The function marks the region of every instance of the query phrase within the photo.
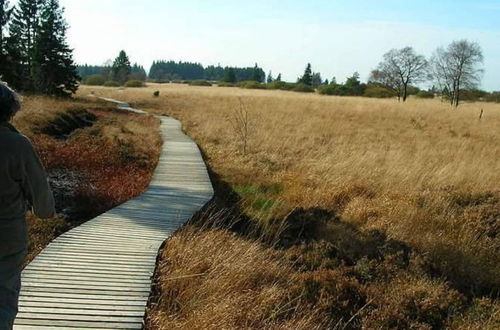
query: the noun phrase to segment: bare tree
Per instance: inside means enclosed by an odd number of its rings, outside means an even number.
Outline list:
[[[480,66],[483,62],[483,56],[481,48],[478,43],[465,40],[459,40],[451,43],[446,49],[441,47],[436,50],[431,60],[431,65],[433,76],[440,88],[442,93],[449,97],[452,106],[458,107],[460,100],[460,92],[462,88],[471,89],[477,87],[480,82],[484,71]]]
[[[252,126],[252,121],[250,117],[248,109],[243,102],[241,98],[239,98],[239,106],[235,108],[232,115],[229,119],[229,121],[240,143],[242,153],[245,154],[247,153],[248,145],[251,134]]]
[[[389,72],[380,70],[381,69],[376,69],[371,72],[369,79],[369,83],[373,83],[381,85],[386,88],[396,93],[397,97],[399,102],[402,95],[403,87],[401,81],[398,76]]]
[[[416,53],[412,47],[406,47],[401,49],[393,49],[386,53],[383,60],[372,74],[371,81],[379,83],[397,92],[399,97],[405,102],[408,96],[408,87],[412,84],[427,80],[429,76],[428,71],[428,63],[424,56],[416,54]]]

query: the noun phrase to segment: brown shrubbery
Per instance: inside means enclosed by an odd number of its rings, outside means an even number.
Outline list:
[[[71,200],[57,201],[61,204],[69,203],[74,204],[73,217],[69,223],[61,219],[47,220],[41,221],[29,214],[28,218],[30,239],[29,260],[38,253],[54,238],[72,226],[87,220],[139,194],[147,188],[159,156],[161,141],[159,134],[152,127],[158,126],[158,121],[152,117],[121,113],[107,110],[84,110],[102,108],[102,106],[74,101],[62,101],[40,97],[26,97],[24,103],[23,110],[15,120],[15,125],[33,141],[48,172],[78,173],[78,181],[75,188],[71,187]],[[71,205],[58,205],[59,211]]]

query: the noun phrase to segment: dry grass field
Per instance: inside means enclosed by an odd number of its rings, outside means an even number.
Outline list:
[[[230,186],[243,213],[260,225],[261,232],[276,239],[281,257],[298,270],[289,283],[288,294],[292,296],[297,285],[302,288],[301,303],[313,305],[315,312],[330,318],[332,323],[347,322],[349,327],[443,328],[493,329],[499,326],[499,306],[496,299],[500,286],[500,104],[467,103],[454,110],[438,100],[410,100],[405,104],[390,100],[324,96],[276,91],[262,91],[212,87],[193,87],[173,84],[159,85],[150,84],[148,88],[124,90],[86,86],[79,91],[81,97],[93,94],[116,98],[153,113],[168,114],[180,119],[185,129],[200,145],[212,170],[220,181]],[[209,294],[212,283],[207,278],[174,287],[179,291],[192,293],[193,287]],[[182,306],[169,310],[166,323],[183,318],[183,328],[189,328],[191,314],[182,312]],[[166,265],[179,264],[180,269],[168,269],[175,276],[192,274],[167,249],[164,256]],[[253,325],[250,317],[226,322],[227,328]],[[268,317],[274,322],[282,317],[285,321],[274,328],[284,328],[292,316],[277,314]],[[169,242],[170,249],[190,249],[187,245],[173,246],[182,240]],[[244,124],[234,124],[239,112],[245,116]],[[245,140],[237,133],[243,127],[247,127]],[[222,313],[225,305],[219,304],[213,313]],[[155,90],[160,90],[160,97],[152,97]],[[199,302],[207,302],[208,297],[198,297]],[[478,120],[482,108],[485,116]],[[244,141],[249,145],[243,153]]]

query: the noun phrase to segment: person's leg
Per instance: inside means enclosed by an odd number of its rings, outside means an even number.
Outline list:
[[[19,294],[21,286],[21,276],[22,266],[26,254],[24,251],[14,255],[5,257],[0,259],[0,330],[8,330],[12,329],[15,318],[18,312],[18,308]]]

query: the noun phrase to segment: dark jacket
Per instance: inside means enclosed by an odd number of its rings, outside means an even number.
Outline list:
[[[30,204],[34,214],[41,218],[48,218],[54,216],[54,199],[47,180],[46,174],[39,158],[32,144],[28,138],[20,134],[12,125],[4,123],[0,125],[0,257],[15,253],[26,248],[27,240],[27,232],[25,220],[25,214]]]

